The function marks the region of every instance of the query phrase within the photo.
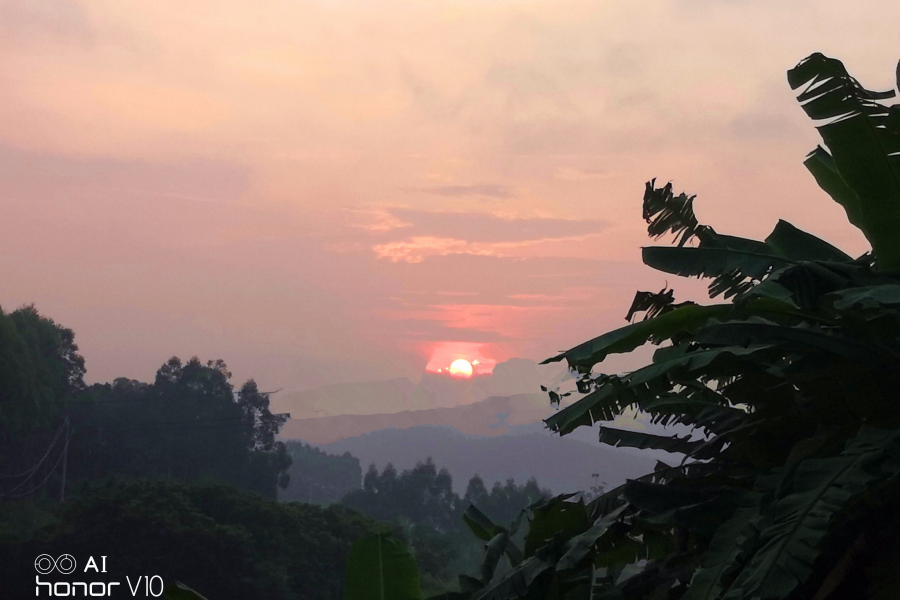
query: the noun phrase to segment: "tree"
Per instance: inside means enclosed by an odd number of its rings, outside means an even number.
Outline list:
[[[452,477],[444,467],[439,472],[430,457],[425,461],[417,463],[415,467],[398,475],[396,470],[390,462],[380,474],[372,464],[363,479],[363,488],[349,493],[342,498],[342,503],[377,520],[389,522],[403,520],[422,525],[438,533],[445,533],[458,528],[459,498],[452,490]]]
[[[249,379],[236,394],[229,380],[232,376],[223,360],[209,361],[204,365],[195,357],[184,363],[174,356],[159,368],[153,384],[120,378],[109,384],[91,386],[70,403],[71,416],[75,429],[70,451],[70,474],[75,481],[111,477],[171,477],[184,480],[215,479],[257,491],[274,500],[279,485],[282,489],[287,485],[290,460],[284,444],[274,439],[286,416],[270,413],[268,395],[259,391],[255,382]]]
[[[507,523],[513,521],[522,509],[541,500],[550,498],[553,494],[547,489],[542,489],[533,476],[524,485],[518,486],[512,478],[508,479],[503,486],[499,481],[495,481],[489,493],[486,488],[483,481],[477,474],[468,483],[467,490],[463,500],[464,505],[472,504],[496,522]]]
[[[72,330],[56,324],[53,320],[41,316],[33,305],[27,305],[7,315],[0,308],[0,425],[3,431],[11,432],[32,430],[47,426],[63,407],[66,397],[85,388],[83,377],[85,373],[84,358],[79,354]]]
[[[359,489],[362,479],[362,471],[358,459],[347,452],[339,456],[330,454],[301,442],[287,442],[287,450],[292,462],[289,470],[290,482],[289,486],[279,493],[279,500],[292,500],[320,504],[328,504],[339,501],[344,496],[352,491]]]
[[[346,494],[342,503],[375,520],[393,524],[402,532],[414,554],[421,573],[422,588],[427,593],[435,594],[456,587],[450,573],[478,570],[480,546],[466,530],[462,518],[466,506],[478,507],[470,510],[482,510],[495,519],[501,520],[514,517],[535,500],[551,497],[550,491],[540,488],[534,477],[523,485],[517,485],[513,479],[506,480],[505,486],[496,481],[489,493],[482,479],[477,475],[470,479],[465,496],[461,500],[453,491],[451,474],[445,469],[439,469],[429,458],[414,467],[399,474],[392,464],[388,464],[380,474],[374,464],[370,466],[363,480],[362,488]]]
[[[527,598],[789,599],[888,598],[900,587],[900,554],[895,535],[900,529],[900,319],[900,107],[880,104],[894,93],[876,93],[863,89],[836,60],[814,53],[787,74],[806,113],[817,122],[827,149],[818,146],[804,162],[823,189],[845,208],[850,222],[862,230],[873,250],[857,259],[782,220],[763,242],[725,235],[697,222],[692,197],[648,182],[642,208],[650,236],[675,235],[677,246],[644,248],[644,263],[669,274],[711,278],[710,297],[724,296],[729,302],[707,305],[675,301],[673,291],[638,292],[627,317],[633,322],[544,361],[567,360],[582,397],[545,421],[562,436],[579,427],[600,424],[599,441],[616,446],[660,449],[685,455],[681,465],[658,464],[655,472],[605,493],[586,504],[564,495],[533,504],[509,527],[500,526],[471,506],[464,516],[472,531],[487,544],[480,578],[461,577],[462,593],[452,597],[476,600]],[[631,407],[639,409],[655,423],[690,425],[694,434],[678,437],[612,428],[604,424]],[[648,342],[658,345],[651,364],[627,374],[603,373],[598,366],[609,354],[629,352]],[[523,548],[511,541],[517,527],[529,523]],[[495,577],[500,556],[506,556],[512,570]],[[569,393],[550,389],[552,402]]]
[[[64,410],[71,397],[84,388],[84,358],[79,354],[72,331],[39,314],[32,304],[7,314],[0,308],[0,500],[27,497],[53,479],[52,465],[63,454],[65,423]],[[52,452],[46,452],[50,445]]]

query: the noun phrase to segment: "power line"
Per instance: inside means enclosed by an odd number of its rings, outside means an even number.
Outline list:
[[[65,477],[65,463],[70,442],[75,429],[121,430],[125,429],[164,430],[187,429],[197,431],[206,429],[210,430],[234,427],[251,428],[254,434],[262,415],[258,414],[258,410],[254,409],[251,413],[233,417],[226,417],[188,420],[134,423],[126,424],[79,424],[70,430],[70,419],[68,415],[58,429],[43,456],[33,467],[21,473],[0,476],[7,479],[24,478],[20,483],[8,491],[0,493],[0,498],[18,498],[30,495],[46,484],[63,461],[63,478]],[[140,397],[107,399],[103,400],[93,399],[81,402],[73,402],[68,405],[69,409],[78,407],[89,408],[99,404],[115,404],[134,401],[170,405],[180,400],[201,399],[221,402],[222,396],[201,393],[189,394],[147,395]],[[22,492],[16,492],[28,483],[46,461],[57,443],[65,428],[66,434],[64,447],[59,457],[42,481],[29,490]],[[239,400],[239,394],[231,392],[231,404],[221,406],[236,406]],[[64,499],[64,489],[65,483],[63,479],[60,499]],[[258,392],[262,395],[267,396],[280,390],[272,392]],[[277,417],[283,415],[273,414]]]
[[[41,488],[50,478],[54,473],[56,469],[59,465],[68,447],[68,439],[63,453],[61,453],[56,463],[43,480],[29,491],[16,494],[6,493],[0,495],[0,497],[15,498],[27,496]]]
[[[31,474],[32,473],[37,470],[47,457],[49,455],[50,451],[55,444],[67,422],[68,422],[68,416],[64,422],[57,431],[55,436],[48,447],[47,451],[34,467],[22,473],[14,475],[0,475],[0,477],[7,478],[16,478]]]
[[[147,428],[148,429],[168,427],[172,429],[212,429],[220,427],[239,426],[244,426],[244,418],[224,418],[222,419],[215,419],[188,421],[154,422],[147,422],[134,424],[116,425],[104,424],[106,425],[78,425],[77,428],[84,429],[110,429],[114,430]],[[218,425],[205,426],[206,423],[218,423]]]
[[[38,484],[30,490],[16,494],[12,493],[30,479],[30,477],[8,492],[4,493],[0,493],[0,497],[15,498],[27,496],[41,488],[51,477],[67,452],[70,439],[70,436],[67,434],[65,445],[63,451],[52,468],[49,471],[46,477]],[[65,422],[68,423],[68,417]]]

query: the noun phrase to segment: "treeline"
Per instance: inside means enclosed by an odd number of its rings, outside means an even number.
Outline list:
[[[252,379],[236,391],[230,382],[231,375],[222,359],[203,364],[195,357],[184,363],[175,356],[160,367],[152,384],[121,378],[111,383],[87,386],[84,382],[85,366],[71,331],[40,315],[32,305],[7,314],[0,310],[0,500],[43,497],[64,498],[67,487],[70,491],[85,483],[111,477],[145,478],[168,477],[184,481],[209,480],[233,484],[275,499],[277,486],[286,487],[290,462],[283,444],[274,438],[287,417],[270,413],[268,395],[260,391]]]
[[[381,471],[371,464],[363,478],[359,459],[346,452],[342,455],[331,455],[304,442],[287,442],[287,451],[292,461],[288,471],[290,481],[286,489],[279,491],[279,500],[298,501],[330,506],[339,503],[379,522],[390,525],[409,546],[415,557],[422,579],[423,591],[428,595],[457,589],[457,573],[475,573],[483,557],[483,543],[473,536],[461,517],[471,503],[497,523],[508,523],[514,520],[522,509],[540,499],[551,497],[551,491],[541,488],[533,478],[521,486],[511,479],[502,484],[496,481],[490,489],[478,475],[471,478],[462,497],[454,492],[452,476],[446,468],[438,469],[430,458],[411,469],[399,472],[390,463]]]
[[[75,481],[94,480],[105,477],[166,477],[186,481],[208,480],[229,483],[275,499],[277,487],[287,485],[290,460],[283,443],[274,438],[287,416],[272,414],[268,408],[269,400],[251,379],[236,392],[228,381],[231,376],[223,360],[210,361],[204,366],[196,357],[183,364],[178,358],[172,358],[159,369],[152,384],[120,378],[109,384],[93,385],[77,396],[69,407],[69,416],[75,430],[69,454]]]
[[[286,441],[287,454],[292,461],[287,472],[289,479],[289,485],[278,492],[278,500],[305,502],[322,505],[338,502],[349,492],[360,489],[362,480],[362,471],[359,460],[348,452],[341,455],[332,455],[302,442]]]
[[[540,488],[534,477],[522,486],[509,479],[504,485],[496,481],[489,492],[480,476],[475,475],[469,482],[464,496],[460,497],[453,491],[451,474],[444,468],[440,469],[429,459],[400,474],[390,463],[380,472],[371,464],[364,478],[362,488],[346,494],[340,502],[362,514],[400,529],[416,559],[422,580],[423,594],[428,595],[457,590],[457,573],[475,574],[484,554],[484,543],[474,537],[463,521],[463,512],[472,503],[496,522],[512,522],[522,509],[541,499],[551,497],[551,491]]]

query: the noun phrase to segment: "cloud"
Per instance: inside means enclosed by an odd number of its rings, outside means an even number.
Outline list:
[[[421,191],[432,194],[455,197],[480,196],[484,196],[494,198],[509,198],[513,196],[512,192],[505,186],[494,184],[479,184],[475,185],[449,185],[420,188]]]
[[[608,179],[616,176],[616,174],[602,169],[580,169],[568,166],[564,166],[557,169],[553,176],[553,178],[570,181],[596,181]]]
[[[69,40],[87,40],[93,35],[84,6],[79,2],[72,0],[0,0],[0,38],[7,42],[14,41],[18,42],[35,40],[46,37]]]
[[[432,212],[395,208],[386,210],[379,220],[367,227],[369,231],[390,231],[389,223],[401,223],[411,234],[403,239],[374,244],[372,248],[378,258],[415,263],[422,262],[426,257],[459,254],[491,256],[504,256],[513,255],[519,250],[550,242],[577,241],[600,233],[606,226],[605,222],[594,220],[572,220],[553,218],[508,218],[494,214],[455,212]]]
[[[553,238],[541,238],[516,242],[500,242],[496,243],[472,242],[451,238],[439,238],[427,236],[415,236],[410,239],[372,246],[378,258],[386,258],[394,262],[403,261],[413,263],[418,263],[431,256],[443,256],[457,254],[464,254],[501,257],[511,255],[515,250],[550,242],[570,241],[575,242],[594,234],[589,234],[585,236],[573,236]]]
[[[585,219],[567,219],[548,217],[512,218],[494,213],[484,213],[441,211],[425,211],[401,208],[389,209],[390,214],[402,221],[410,224],[410,235],[447,238],[475,243],[488,243],[495,244],[537,241],[547,239],[559,239],[598,233],[607,227],[607,223],[599,220]]]
[[[0,192],[13,196],[37,198],[59,197],[61,194],[70,198],[87,194],[99,194],[151,202],[155,199],[219,202],[233,200],[247,192],[251,184],[251,174],[248,168],[238,163],[193,157],[167,161],[125,160],[103,157],[79,157],[56,153],[33,152],[0,144]]]
[[[386,243],[373,246],[374,251],[378,258],[387,258],[394,262],[402,261],[414,263],[422,262],[425,257],[434,255],[463,254],[470,254],[491,255],[495,253],[490,244],[472,244],[466,241],[452,238],[439,238],[431,236],[415,236],[407,240]]]
[[[546,318],[552,314],[560,316],[567,308],[559,302],[552,304],[525,306],[514,304],[436,304],[395,310],[391,309],[378,311],[381,317],[393,321],[415,321],[419,330],[432,339],[478,342],[483,343],[519,339],[527,329],[527,323]]]
[[[363,216],[368,221],[361,223],[352,223],[351,227],[358,228],[373,233],[383,233],[391,231],[395,229],[410,227],[412,224],[401,219],[391,213],[389,209],[376,207],[374,208],[348,208],[344,211]]]

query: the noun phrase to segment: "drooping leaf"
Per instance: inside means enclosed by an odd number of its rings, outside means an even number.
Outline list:
[[[663,188],[655,188],[655,179],[647,182],[643,202],[643,217],[648,225],[648,234],[654,238],[658,238],[670,231],[676,235],[678,247],[682,246],[692,238],[701,234],[709,228],[699,224],[693,211],[693,201],[696,196],[688,196],[683,193],[676,197],[673,192],[671,182],[666,184]]]
[[[480,539],[487,542],[491,540],[498,534],[506,530],[502,527],[497,525],[486,515],[473,504],[470,503],[463,514],[463,519],[473,533]]]
[[[859,195],[844,180],[837,168],[831,155],[822,146],[818,146],[805,159],[804,164],[813,176],[819,186],[845,209],[849,222],[862,230],[863,224],[863,215]]]
[[[419,600],[421,596],[418,571],[414,557],[403,543],[384,534],[377,534],[356,541],[352,545],[347,559],[345,581],[345,600]]]
[[[766,253],[715,247],[644,247],[642,251],[642,259],[645,264],[657,270],[681,276],[715,278],[709,289],[711,298],[723,293],[726,298],[745,291],[753,285],[750,280],[760,280],[773,269],[791,264],[796,262],[773,253]]]
[[[458,577],[459,586],[462,593],[469,593],[476,592],[484,588],[482,581],[477,578],[464,574],[460,574]]]
[[[645,312],[644,321],[675,308],[674,303],[674,294],[673,290],[664,288],[660,292],[656,293],[640,291],[636,293],[631,306],[625,318],[627,321],[631,322],[636,313]]]
[[[691,441],[689,437],[665,436],[651,434],[640,431],[619,429],[604,426],[600,428],[599,441],[616,447],[628,447],[640,449],[656,449],[674,453],[689,454],[704,442],[700,441]]]
[[[733,346],[695,351],[643,367],[624,377],[611,379],[608,383],[570,405],[560,410],[544,420],[548,428],[563,435],[581,426],[590,426],[599,421],[611,420],[626,408],[638,403],[642,399],[650,399],[669,392],[673,384],[668,375],[677,373],[680,379],[687,379],[694,372],[707,367],[715,361],[730,358],[737,361],[768,349],[773,344],[761,344],[747,347]]]
[[[536,591],[538,586],[553,573],[554,563],[547,557],[538,552],[536,555],[528,558],[515,568],[507,572],[496,581],[492,582],[490,586],[474,594],[471,600],[515,600],[528,597]]]
[[[567,495],[553,497],[541,505],[533,508],[533,515],[525,542],[525,555],[529,557],[534,555],[536,550],[555,537],[560,541],[566,540],[587,530],[590,524],[583,501],[573,502],[566,501]]]
[[[746,294],[747,298],[755,295],[756,288],[760,288],[759,295],[777,296],[778,292],[766,294],[766,286],[778,286],[790,292],[790,301],[804,311],[816,310],[824,295],[841,289],[858,286],[857,280],[862,280],[859,266],[850,264],[820,261],[808,261],[775,271],[762,283]],[[802,316],[808,318],[812,315],[808,313]],[[820,319],[826,315],[817,315]]]
[[[584,566],[585,562],[589,560],[593,547],[616,523],[620,523],[620,519],[628,508],[624,505],[599,519],[586,531],[570,539],[566,545],[567,549],[565,553],[559,560],[556,565],[557,572],[564,574],[573,572]]]
[[[786,342],[803,345],[832,353],[847,359],[862,362],[871,362],[883,360],[884,356],[874,349],[838,333],[831,333],[814,327],[786,327],[775,323],[757,322],[730,322],[711,325],[698,330],[695,339],[700,343],[714,345],[738,345],[742,346]]]
[[[874,309],[891,306],[900,306],[900,285],[879,285],[854,288],[834,292],[830,295],[834,300],[834,307],[839,310],[847,310],[854,307],[865,309]]]
[[[774,272],[766,279],[736,297],[734,302],[737,304],[755,299],[766,298],[776,300],[796,309],[800,308],[794,298],[793,292],[781,284],[777,279],[777,275],[785,269]]]
[[[781,256],[796,261],[834,261],[839,262],[844,261],[849,262],[854,259],[828,242],[801,230],[784,220],[779,220],[771,234],[765,239],[765,243]]]
[[[815,53],[802,61],[788,72],[788,81],[794,90],[801,89],[797,99],[811,120],[822,122],[818,129],[831,153],[834,166],[841,179],[857,194],[858,202],[852,207],[852,200],[845,193],[834,199],[844,202],[851,222],[858,226],[872,245],[878,269],[890,270],[900,268],[900,182],[900,132],[892,123],[890,110],[877,101],[894,97],[894,92],[874,92],[864,89],[846,70],[840,61]],[[819,152],[814,167],[822,174],[829,168]],[[838,187],[832,177],[826,190],[830,193]]]
[[[163,592],[163,597],[169,600],[207,600],[206,598],[194,590],[179,581],[173,581],[166,586]]]
[[[878,480],[879,470],[884,464],[886,449],[896,454],[900,431],[866,429],[850,440],[841,455],[824,458],[812,458],[801,461],[793,473],[789,486],[781,486],[787,493],[779,498],[774,506],[774,519],[760,534],[759,547],[747,565],[741,571],[725,598],[784,598],[805,581],[810,574],[834,515]],[[900,469],[900,464],[893,460],[890,464],[896,477]]]
[[[640,409],[651,416],[651,422],[661,424],[665,426],[673,422],[704,428],[713,433],[721,434],[743,421],[747,416],[747,412],[738,408],[717,404],[705,399],[699,399],[695,396],[680,395],[664,396],[640,403]]]
[[[452,591],[442,593],[428,597],[427,600],[471,600],[471,591],[462,591],[458,592]]]
[[[715,493],[706,491],[669,484],[657,484],[635,480],[628,480],[624,486],[623,493],[626,499],[635,507],[654,513],[661,513],[678,508],[683,508],[705,502],[713,498]]]
[[[716,600],[724,593],[729,577],[742,567],[748,556],[749,546],[759,533],[758,526],[762,519],[758,506],[737,509],[733,515],[719,527],[709,544],[708,551],[699,569],[692,577],[689,588],[681,600]]]
[[[712,319],[724,319],[734,308],[729,304],[706,306],[690,304],[675,309],[648,320],[630,324],[607,333],[575,347],[558,356],[545,360],[542,365],[565,358],[571,368],[582,367],[590,367],[606,358],[609,354],[628,353],[651,340],[661,340],[668,339],[681,332],[693,333],[701,326]]]
[[[509,535],[506,531],[501,531],[485,544],[485,557],[481,566],[481,580],[484,585],[488,585],[493,578],[497,565],[505,552],[507,546],[510,542]]]

